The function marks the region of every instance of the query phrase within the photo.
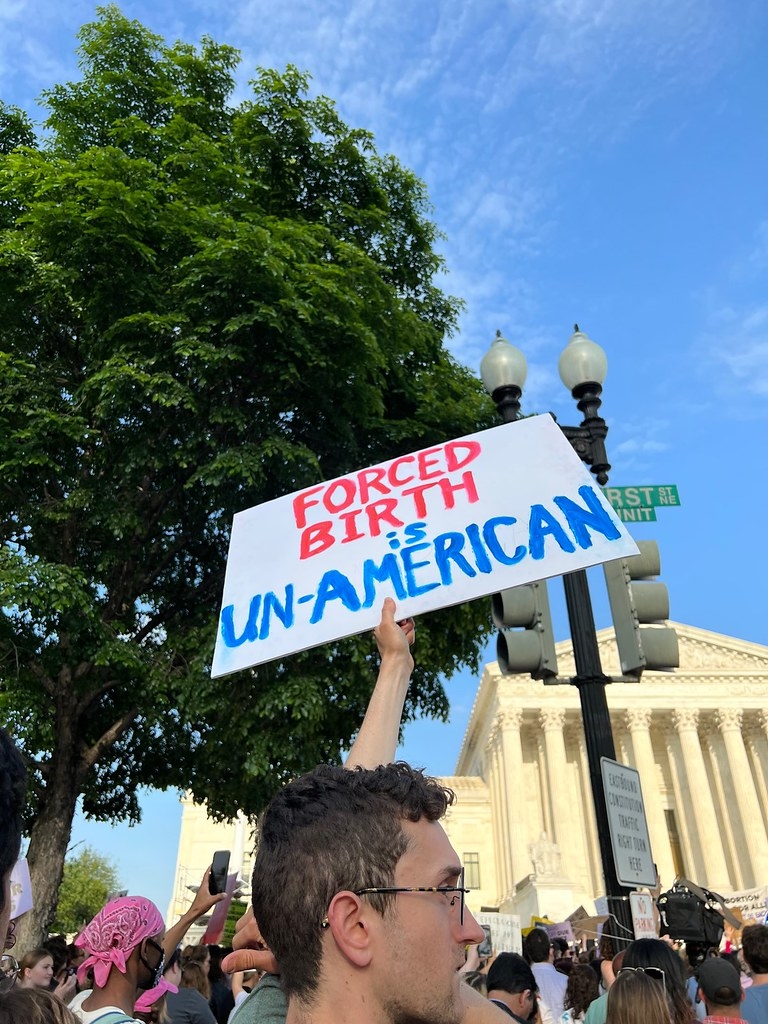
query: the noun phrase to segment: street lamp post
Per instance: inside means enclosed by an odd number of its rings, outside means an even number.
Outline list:
[[[601,770],[601,757],[616,759],[605,688],[610,681],[602,669],[586,570],[581,569],[563,576],[564,587],[576,674],[569,681],[579,692],[600,853],[609,913],[617,926],[611,930],[616,948],[622,948],[634,936],[628,898],[617,878],[610,836],[609,823]],[[608,367],[605,352],[575,325],[575,330],[559,359],[559,375],[576,400],[584,419],[578,427],[560,427],[578,455],[588,466],[601,486],[607,482],[610,468],[605,447],[608,426],[598,414],[602,384]],[[482,379],[505,423],[519,418],[520,400],[527,373],[525,356],[498,333],[481,364]]]

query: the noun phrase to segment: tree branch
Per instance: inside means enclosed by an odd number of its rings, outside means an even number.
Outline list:
[[[136,717],[138,713],[138,708],[133,708],[124,715],[106,731],[102,735],[91,747],[85,750],[80,759],[83,770],[83,776],[93,766],[102,754],[112,746],[127,729]]]

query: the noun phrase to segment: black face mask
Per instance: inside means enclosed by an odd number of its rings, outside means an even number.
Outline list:
[[[154,976],[148,988],[151,989],[157,987],[162,979],[165,966],[165,957],[163,949],[158,944],[151,940],[147,942],[161,953],[161,958],[156,968],[152,969],[142,953],[139,954],[140,961],[147,970]]]
[[[163,955],[158,966],[156,970],[151,988],[154,988],[158,986],[163,977],[164,970],[165,966],[165,956]]]

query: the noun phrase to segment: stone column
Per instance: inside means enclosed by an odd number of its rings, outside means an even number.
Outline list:
[[[486,763],[488,767],[488,780],[491,799],[494,854],[496,866],[497,899],[500,903],[510,892],[509,869],[506,838],[506,807],[503,793],[504,787],[504,766],[500,751],[501,733],[497,720],[490,730],[486,746]]]
[[[558,844],[562,853],[566,853],[569,840],[573,830],[572,794],[568,776],[563,729],[565,718],[565,708],[547,708],[540,711],[540,719],[544,734],[544,746],[546,757],[545,783],[548,789],[551,811],[552,830],[550,834],[550,840]]]
[[[674,796],[674,810],[680,838],[683,865],[686,876],[691,878],[699,872],[694,848],[697,840],[695,830],[692,837],[689,828],[689,823],[692,819],[691,796],[678,734],[673,726],[669,725],[664,731],[669,757],[670,773]]]
[[[530,865],[527,848],[529,838],[524,791],[525,787],[521,730],[523,714],[521,709],[510,709],[500,713],[498,717],[502,730],[502,749],[505,768],[506,790],[506,818],[508,825],[507,845],[510,867],[510,892],[514,890],[515,885],[530,873]]]
[[[579,758],[580,780],[580,795],[585,827],[585,845],[587,853],[587,869],[589,873],[591,883],[587,891],[596,894],[603,894],[605,890],[605,884],[602,871],[602,864],[597,835],[597,829],[594,805],[583,726],[581,723],[575,730],[575,739],[577,746]]]
[[[625,716],[627,727],[631,738],[635,764],[640,776],[643,798],[653,854],[660,878],[665,885],[671,884],[675,875],[667,827],[658,784],[658,774],[651,741],[650,730],[652,712],[650,708],[627,709]]]
[[[743,734],[750,761],[762,815],[764,827],[768,827],[768,747],[759,718],[752,715],[744,725]]]
[[[695,847],[694,852],[696,865],[702,864],[706,886],[721,891],[730,887],[730,880],[719,830],[718,821],[698,734],[699,709],[681,709],[673,712],[672,720],[679,737],[688,784],[690,804],[688,820],[691,831],[691,845]]]
[[[583,726],[567,719],[564,731],[564,737],[566,744],[566,761],[569,748],[575,755],[575,760],[569,763],[570,794],[574,807],[574,832],[570,840],[563,862],[564,873],[578,883],[587,894],[598,894],[605,886],[596,883],[601,867],[594,851],[596,836],[594,821],[594,809],[589,784],[584,789],[582,763]]]
[[[711,720],[701,734],[702,748],[705,752],[712,767],[711,775],[713,800],[719,812],[719,833],[724,850],[732,887],[737,890],[747,888],[742,869],[742,863],[739,852],[743,843],[739,822],[731,814],[729,809],[735,806],[735,796],[729,767],[722,738],[714,723],[714,712],[708,716]],[[738,826],[734,835],[734,823]]]
[[[768,842],[744,744],[741,733],[742,712],[739,708],[717,710],[715,718],[723,738],[727,759],[732,776],[739,818],[744,833],[745,845],[742,855],[743,862],[749,865],[751,879],[747,884],[751,886],[764,885],[768,879]]]

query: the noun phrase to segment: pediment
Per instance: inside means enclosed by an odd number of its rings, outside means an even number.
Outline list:
[[[670,620],[669,625],[677,631],[680,654],[680,667],[675,674],[714,675],[733,673],[768,674],[768,647]],[[605,672],[610,675],[620,675],[620,668],[613,630],[609,628],[597,632],[601,661]],[[561,676],[574,675],[575,669],[569,640],[557,643],[558,669]]]

